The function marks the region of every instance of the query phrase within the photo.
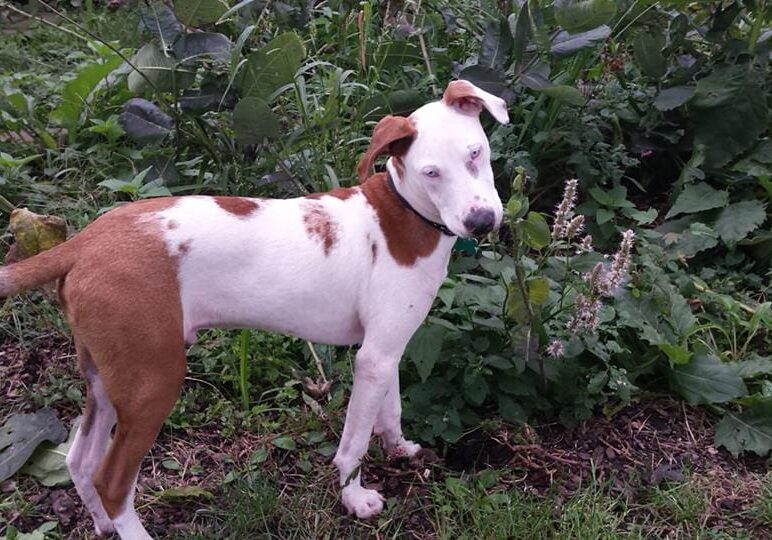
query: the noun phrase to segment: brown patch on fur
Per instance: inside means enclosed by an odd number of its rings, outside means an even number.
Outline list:
[[[382,154],[388,154],[393,157],[400,157],[406,153],[410,145],[417,134],[413,121],[405,117],[388,115],[378,122],[374,130],[370,145],[358,166],[358,175],[361,183],[368,178],[372,169],[375,159]]]
[[[169,220],[167,223],[167,227],[169,230],[173,230],[177,228],[179,226],[178,223],[172,220]]]
[[[478,168],[474,162],[470,160],[465,163],[466,168],[469,173],[474,177],[476,178],[478,176],[479,172]]]
[[[260,206],[256,200],[242,197],[230,197],[214,196],[213,199],[222,209],[240,218],[246,218]]]
[[[329,196],[337,198],[341,200],[346,200],[360,192],[358,187],[352,187],[350,188],[336,188],[330,191],[326,192],[313,193],[305,197],[306,199],[317,200],[323,198],[321,197]]]
[[[191,240],[187,240],[183,242],[181,242],[178,246],[178,250],[180,254],[186,254],[189,252],[191,245],[192,241]]]
[[[392,162],[396,171],[399,180],[404,179],[405,175],[405,169],[404,162],[401,156],[395,156],[392,158]]]
[[[95,417],[98,411],[98,405],[92,393],[93,384],[93,380],[97,372],[89,353],[85,348],[76,343],[76,350],[81,373],[85,379],[87,390],[83,417],[79,428],[83,436],[87,436],[91,429]]]
[[[388,250],[397,263],[403,266],[413,266],[418,258],[426,257],[432,254],[438,245],[440,238],[440,232],[423,221],[415,213],[404,207],[387,185],[385,172],[371,176],[362,186],[362,190],[368,202],[374,209],[381,229],[386,239]]]
[[[152,444],[163,422],[178,396],[186,370],[182,313],[177,272],[177,259],[168,253],[163,237],[163,223],[152,219],[154,213],[167,209],[176,202],[176,198],[159,198],[128,204],[102,216],[61,247],[24,261],[26,267],[12,270],[12,277],[20,271],[32,276],[39,266],[51,263],[65,275],[60,288],[67,318],[73,330],[84,375],[88,378],[92,367],[98,374],[117,413],[118,422],[113,443],[94,477],[95,487],[109,516],[113,518],[121,513],[142,459]],[[90,429],[95,408],[86,401],[86,429]],[[154,279],[146,279],[150,271]]]
[[[337,240],[339,225],[332,219],[330,215],[322,205],[317,203],[312,203],[307,206],[303,216],[303,220],[307,233],[309,237],[318,239],[322,244],[325,256],[329,255]]]

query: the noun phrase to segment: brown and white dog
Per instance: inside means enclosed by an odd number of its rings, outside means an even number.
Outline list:
[[[186,371],[185,344],[195,342],[197,330],[212,327],[248,327],[281,332],[315,342],[344,345],[361,344],[356,357],[354,381],[342,436],[334,461],[340,472],[343,505],[362,519],[381,511],[384,499],[377,491],[363,488],[357,471],[373,432],[381,436],[387,451],[412,457],[421,447],[402,437],[398,363],[409,339],[424,319],[447,272],[447,264],[456,237],[480,236],[501,225],[503,208],[493,182],[488,141],[478,118],[483,106],[501,123],[509,122],[505,102],[465,81],[450,82],[441,100],[421,107],[408,118],[388,115],[376,125],[371,143],[358,169],[361,186],[287,200],[197,196],[153,199],[128,204],[105,214],[67,242],[34,257],[0,269],[0,298],[58,279],[60,299],[74,335],[80,368],[88,387],[84,417],[66,461],[78,492],[94,519],[97,535],[115,531],[124,539],[150,538],[137,516],[133,500],[139,467],[180,393]],[[388,153],[387,172],[370,175],[375,158]]]

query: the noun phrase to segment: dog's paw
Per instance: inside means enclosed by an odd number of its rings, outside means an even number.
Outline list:
[[[388,452],[388,459],[412,458],[421,452],[422,448],[419,444],[413,442],[402,438],[401,441]]]
[[[97,538],[107,538],[111,536],[115,532],[115,528],[111,520],[105,516],[104,520],[95,520],[94,524],[94,528],[95,534]]]
[[[381,512],[383,508],[384,500],[383,496],[375,490],[367,489],[360,486],[355,486],[351,485],[344,488],[342,492],[342,501],[349,514],[354,513],[358,518],[363,519],[371,518]]]

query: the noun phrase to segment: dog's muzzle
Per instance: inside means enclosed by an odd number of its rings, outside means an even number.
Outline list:
[[[495,215],[493,210],[488,208],[479,208],[471,211],[464,219],[463,224],[470,234],[477,237],[482,236],[492,231],[495,226]]]

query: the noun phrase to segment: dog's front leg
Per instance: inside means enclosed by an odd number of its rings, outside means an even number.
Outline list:
[[[342,489],[342,501],[349,513],[354,513],[360,518],[369,518],[380,512],[383,506],[383,497],[376,491],[362,487],[359,470],[362,458],[366,452],[377,415],[390,389],[391,382],[397,377],[400,354],[384,353],[382,349],[368,345],[367,339],[357,354],[352,392],[349,403],[342,438],[334,462],[339,470]]]
[[[390,383],[388,392],[381,406],[376,419],[374,429],[375,434],[380,435],[382,439],[384,448],[390,457],[413,457],[421,450],[421,446],[404,438],[401,428],[401,400],[399,388],[399,377],[397,372]]]

